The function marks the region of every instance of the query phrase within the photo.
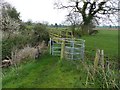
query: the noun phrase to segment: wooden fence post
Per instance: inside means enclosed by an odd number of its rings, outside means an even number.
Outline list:
[[[94,73],[95,75],[96,70],[98,66],[98,62],[100,58],[100,51],[101,50],[97,49],[95,58],[94,63]]]
[[[61,49],[61,61],[64,57],[65,47],[65,40],[62,40]]]
[[[101,59],[102,69],[104,69],[104,52],[105,51],[101,50]]]
[[[81,56],[82,60],[84,60],[84,56],[85,44],[85,40],[83,40],[82,43],[82,48],[81,53],[82,55]]]

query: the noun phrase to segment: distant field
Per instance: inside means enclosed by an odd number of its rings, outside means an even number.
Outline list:
[[[118,28],[106,28],[102,27],[104,28],[94,28],[97,30],[118,30]]]
[[[93,36],[87,36],[81,37],[86,40],[85,42],[86,48],[88,51],[93,50],[99,49],[103,49],[106,55],[107,54],[108,55],[117,57],[118,55],[118,31],[115,30],[114,32],[114,30],[110,31],[104,30],[100,30],[99,33]]]

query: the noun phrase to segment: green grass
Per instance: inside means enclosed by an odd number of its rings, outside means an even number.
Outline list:
[[[105,54],[112,57],[115,57],[113,56],[118,57],[118,31],[114,30],[116,31],[114,31],[100,30],[99,33],[93,36],[85,36],[81,38],[85,39],[85,46],[87,51],[95,50],[98,49],[103,49]]]
[[[86,78],[88,74],[88,73],[85,67],[82,63],[78,61],[75,63],[75,61],[62,60],[61,63],[59,57],[55,57],[48,54],[45,54],[37,60],[30,60],[26,63],[22,63],[18,68],[17,71],[12,67],[8,69],[3,69],[3,71],[5,74],[5,76],[3,78],[3,83],[2,81],[3,87],[4,88],[88,88],[86,87],[98,88],[102,87],[101,84],[105,82],[101,80],[104,78],[100,76],[96,77],[95,82],[92,82],[95,84],[90,84],[91,82],[88,82],[90,83],[86,85]],[[107,54],[114,56],[117,56],[118,52],[117,53],[118,47],[118,41],[117,35],[118,35],[117,31],[100,31],[97,35],[93,36],[87,36],[81,37],[87,41],[85,43],[86,47],[86,51],[90,51],[91,53],[92,49],[94,49],[96,50],[97,48],[102,49],[106,52],[104,53]],[[116,80],[116,76],[119,76],[116,74],[117,70],[111,70],[110,75],[112,75],[113,72],[115,76],[111,76],[111,77]],[[92,65],[93,61],[90,61],[88,57],[86,61],[88,66]],[[89,67],[91,68],[91,71],[93,71],[93,68]],[[108,78],[108,80],[111,80],[111,78]],[[79,66],[78,70],[77,67],[77,66]],[[74,62],[75,64],[73,64]],[[109,76],[109,73],[108,74]]]
[[[32,61],[25,64],[20,65],[18,68],[18,73],[15,72],[15,70],[11,68],[12,69],[7,70],[6,74],[3,78],[3,88],[41,88],[39,87],[45,88],[49,88],[47,87],[53,88],[57,88],[57,87],[61,88],[80,87],[84,87],[85,80],[85,76],[86,76],[84,71],[83,70],[79,71],[77,70],[75,65],[74,65],[68,61],[64,61],[60,63],[59,57],[55,57],[48,55],[44,55],[37,61]],[[81,82],[79,82],[78,84],[79,78],[81,78]],[[80,83],[80,85],[76,85],[79,84]]]
[[[80,61],[70,61],[66,60],[60,61],[59,57],[54,57],[50,55],[46,54],[36,61],[32,61],[30,60],[29,62],[22,64],[18,67],[17,72],[12,67],[6,70],[5,74],[5,75],[3,78],[3,83],[2,81],[3,88],[89,88],[98,88],[102,87],[102,83],[101,76],[95,77],[95,81],[88,81],[88,84],[86,84],[86,80],[88,75],[88,72],[85,65],[89,66],[90,72],[91,71],[93,71],[93,68],[90,67],[93,64],[89,61],[84,62],[87,64],[82,64],[82,62]],[[116,72],[115,71],[111,71],[114,72],[114,77],[112,78],[116,80],[116,76],[118,76]],[[78,69],[77,67],[78,65]],[[110,75],[112,75],[111,73]],[[114,82],[116,82],[115,80]],[[109,76],[109,73],[108,74]],[[90,76],[89,77],[90,79]],[[109,81],[109,78],[108,79]]]

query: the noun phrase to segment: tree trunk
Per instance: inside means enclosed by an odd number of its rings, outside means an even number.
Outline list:
[[[77,26],[73,25],[71,27],[73,35],[74,37],[75,33],[75,27]]]
[[[89,31],[90,31],[89,25],[82,25],[81,27],[82,31],[82,35],[89,35]]]

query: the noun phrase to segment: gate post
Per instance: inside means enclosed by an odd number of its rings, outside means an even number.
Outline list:
[[[85,46],[85,40],[83,40],[82,43],[82,48],[81,52],[82,56],[81,54],[82,60],[84,60],[84,56]]]
[[[52,44],[51,37],[49,42],[50,48],[50,54],[52,54],[52,47],[51,42]]]
[[[93,73],[94,75],[98,67],[98,63],[100,58],[100,49],[97,49],[95,58],[94,63],[94,71]]]
[[[71,44],[72,44],[71,53],[71,59],[74,60],[74,41],[72,41]]]
[[[61,61],[64,57],[65,47],[65,40],[63,38],[61,46],[61,57],[60,55]]]

